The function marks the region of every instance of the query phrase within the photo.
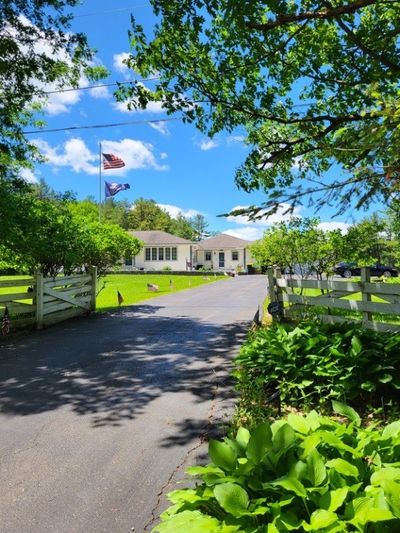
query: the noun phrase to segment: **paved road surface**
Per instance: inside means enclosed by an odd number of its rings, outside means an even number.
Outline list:
[[[0,532],[6,533],[122,533],[150,531],[152,524],[165,504],[164,495],[183,475],[184,467],[204,459],[206,448],[205,440],[216,421],[220,421],[231,408],[232,394],[228,377],[229,361],[243,340],[250,322],[265,294],[265,276],[241,276],[194,289],[157,298],[119,312],[70,322],[25,337],[7,341],[0,349]]]

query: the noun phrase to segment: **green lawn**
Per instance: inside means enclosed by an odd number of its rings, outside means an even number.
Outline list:
[[[224,280],[229,279],[223,276],[214,277],[214,275],[205,273],[204,276],[192,275],[171,275],[149,274],[136,275],[132,274],[112,274],[100,279],[98,283],[97,312],[103,312],[118,307],[117,291],[119,291],[124,300],[121,306],[128,306],[151,298],[155,298],[161,295],[188,289],[220,280]],[[26,287],[1,287],[0,294],[7,294],[26,291]],[[20,279],[29,278],[28,276],[0,276],[0,280]],[[150,292],[147,287],[148,282],[159,286],[159,292]]]
[[[118,307],[117,291],[119,291],[124,300],[121,306],[127,306],[138,303],[147,299],[187,289],[214,282],[218,280],[225,280],[229,278],[219,276],[207,275],[206,272],[204,276],[149,274],[138,275],[122,274],[109,275],[99,281],[97,303],[97,310],[101,312]],[[150,292],[147,288],[148,283],[159,285],[159,292]]]

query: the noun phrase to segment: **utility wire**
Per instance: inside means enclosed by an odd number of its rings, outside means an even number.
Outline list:
[[[44,129],[25,131],[22,133],[26,135],[30,134],[48,133],[64,131],[81,130],[86,129],[90,129],[107,128],[114,127],[131,125],[148,124],[154,123],[175,121],[181,119],[181,117],[177,117],[173,118],[160,119],[146,120],[142,120],[132,121],[117,123],[101,124],[82,126],[74,126],[58,128],[50,129]]]
[[[60,89],[49,91],[44,91],[39,94],[44,94],[48,95],[53,94],[76,91],[87,90],[98,88],[128,84],[136,82],[144,82],[153,81],[159,79],[156,77],[152,77],[154,78],[149,78],[136,80],[124,81],[120,81],[94,85],[72,88],[74,87],[64,89]],[[31,94],[37,94],[36,92]]]
[[[84,17],[94,16],[98,15],[109,14],[120,12],[129,11],[133,10],[137,8],[148,7],[152,7],[148,4],[143,4],[139,5],[136,5],[129,7],[115,9],[95,12],[87,13],[82,14],[73,16],[74,19]]]

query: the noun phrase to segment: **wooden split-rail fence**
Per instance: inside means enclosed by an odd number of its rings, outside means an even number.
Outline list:
[[[360,281],[336,280],[295,279],[291,277],[283,277],[279,269],[267,269],[270,302],[275,303],[276,317],[302,317],[311,313],[318,316],[321,321],[329,323],[339,323],[350,322],[362,324],[364,327],[378,331],[400,331],[400,283],[389,283],[381,281],[371,281],[370,271],[369,267],[362,267]]]
[[[75,274],[68,276],[60,276],[49,278],[43,276],[41,272],[36,272],[33,277],[20,279],[6,279],[0,280],[0,321],[7,306],[10,318],[11,330],[33,326],[38,329],[74,317],[90,313],[96,309],[96,293],[97,269],[93,266],[88,274]]]

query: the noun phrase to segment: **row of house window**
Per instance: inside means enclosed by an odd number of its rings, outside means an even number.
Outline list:
[[[177,247],[151,247],[153,248],[147,247],[149,248],[145,248],[145,261],[171,261],[169,260],[175,261],[178,259],[177,254]]]
[[[232,257],[231,255],[232,261],[238,261],[239,259],[239,252],[237,251],[232,251]],[[205,261],[212,261],[212,252],[210,251],[205,251]]]

